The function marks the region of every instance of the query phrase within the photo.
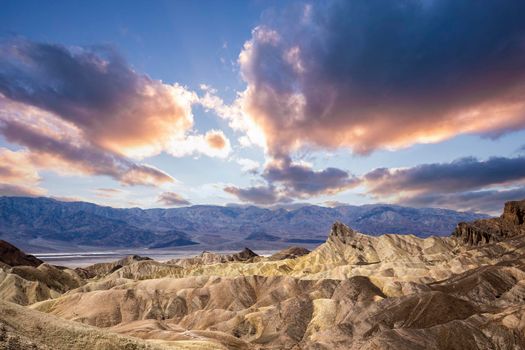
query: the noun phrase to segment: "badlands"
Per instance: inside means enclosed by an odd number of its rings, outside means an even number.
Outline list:
[[[206,252],[197,257],[160,262],[138,256],[76,269],[50,265],[24,253],[6,242],[0,242],[0,349],[51,349],[55,350],[112,349],[359,349],[367,350],[482,349],[525,349],[525,201],[506,203],[501,217],[459,224],[450,237],[418,238],[412,235],[364,235],[339,222],[334,223],[326,242],[311,252],[303,248],[293,247],[269,257],[259,256],[249,249],[229,256]]]

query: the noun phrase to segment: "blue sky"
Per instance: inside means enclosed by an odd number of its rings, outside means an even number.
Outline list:
[[[387,5],[374,1],[285,2],[279,1],[1,1],[0,18],[0,116],[1,136],[0,195],[41,195],[90,201],[106,205],[151,207],[196,204],[226,204],[287,205],[299,202],[325,205],[385,202],[419,206],[434,206],[496,213],[504,200],[519,199],[523,195],[525,127],[525,65],[523,12],[519,2],[511,1],[507,8],[492,1],[474,10],[464,1],[412,1],[403,7],[396,0]]]

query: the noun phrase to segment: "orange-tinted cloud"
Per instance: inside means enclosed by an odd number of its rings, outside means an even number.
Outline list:
[[[59,173],[77,173],[89,175],[107,175],[127,185],[158,185],[175,181],[172,177],[159,169],[131,160],[157,154],[163,151],[175,156],[181,156],[205,154],[211,157],[226,157],[231,151],[230,142],[221,130],[211,130],[201,136],[193,131],[192,104],[199,102],[196,94],[177,84],[166,84],[134,71],[113,48],[103,47],[79,48],[70,49],[60,45],[42,44],[20,39],[0,42],[0,131],[8,141],[28,148],[38,168],[51,169]]]
[[[59,45],[37,43],[24,40],[16,40],[5,43],[0,49],[0,92],[8,99],[39,108],[51,113],[76,126],[91,143],[115,153],[127,156],[144,156],[156,154],[166,148],[172,139],[181,138],[194,125],[190,106],[196,100],[196,95],[178,84],[170,85],[135,72],[114,49],[106,47],[71,50]]]
[[[35,166],[32,163],[30,155],[27,151],[14,151],[4,148],[0,148],[0,195],[17,196],[38,196],[43,195],[47,192],[40,187],[40,177]]]
[[[210,132],[205,135],[205,137],[206,141],[211,148],[220,150],[225,148],[226,146],[226,140],[223,134],[219,132]]]
[[[495,136],[525,127],[525,2],[514,0],[506,2],[485,2],[474,8],[469,1],[446,0],[428,2],[395,0],[390,2],[372,1],[337,1],[298,7],[255,28],[249,41],[245,43],[239,58],[242,74],[248,86],[239,99],[244,114],[263,130],[269,153],[275,157],[283,157],[302,147],[329,148],[347,147],[358,153],[365,154],[380,148],[396,149],[418,143],[438,142],[459,134],[470,133]]]
[[[225,158],[231,153],[231,145],[229,140],[221,130],[211,130],[202,135],[186,135],[185,138],[172,141],[167,151],[171,155],[178,157],[193,155],[198,155],[202,154],[211,157]]]
[[[47,134],[43,129],[12,121],[0,121],[0,133],[10,142],[25,146],[30,150],[27,157],[36,168],[47,169],[53,169],[65,173],[77,173],[89,175],[104,175],[109,176],[127,185],[159,185],[176,181],[170,175],[154,167],[143,164],[137,164],[122,156],[110,153],[102,149],[79,140],[73,139],[67,135]]]

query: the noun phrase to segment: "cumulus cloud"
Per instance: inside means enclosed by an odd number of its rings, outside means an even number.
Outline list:
[[[325,148],[347,147],[358,153],[365,154],[379,148],[395,149],[417,143],[437,142],[466,132],[494,136],[525,127],[525,2],[515,0],[505,2],[487,1],[474,5],[468,0],[424,1],[419,0],[369,1],[345,1],[341,0],[297,7],[278,17],[270,18],[253,30],[251,39],[246,42],[239,58],[240,67],[247,86],[237,102],[246,116],[263,131],[263,139],[273,157],[283,157],[302,147]]]
[[[174,137],[182,137],[192,125],[191,105],[196,98],[194,94],[178,84],[170,85],[135,72],[115,50],[108,47],[76,48],[71,49],[58,45],[37,43],[24,40],[15,40],[4,43],[0,49],[0,93],[11,100],[16,101],[48,111],[78,127],[88,139],[98,146],[126,156],[144,156],[160,153]]]
[[[231,104],[227,104],[218,96],[216,90],[206,85],[201,85],[201,89],[204,91],[204,95],[199,97],[198,102],[201,105],[207,110],[212,110],[221,118],[228,121],[230,128],[243,134],[239,138],[239,144],[244,147],[248,147],[254,145],[266,148],[266,139],[262,129],[253,119],[246,115],[242,105],[242,99],[238,98]]]
[[[167,150],[169,154],[178,157],[203,154],[210,157],[226,158],[231,152],[231,145],[229,140],[221,130],[211,130],[202,135],[188,135],[183,139],[172,140],[169,149]]]
[[[137,72],[111,47],[71,47],[14,39],[0,42],[0,133],[10,142],[27,147],[36,168],[53,170],[59,173],[69,173],[109,176],[126,185],[158,185],[175,180],[160,169],[144,164],[138,164],[137,159],[158,154],[163,151],[175,156],[182,156],[204,154],[213,157],[227,157],[231,150],[230,142],[221,130],[211,130],[204,134],[197,134],[193,129],[192,105],[198,102],[198,96],[181,85],[164,83]]]
[[[160,195],[159,196],[157,202],[162,204],[166,206],[182,206],[191,205],[191,203],[180,195],[176,193],[172,192],[165,192]]]

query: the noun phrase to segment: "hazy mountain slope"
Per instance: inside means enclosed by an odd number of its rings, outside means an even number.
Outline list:
[[[418,209],[389,205],[345,206],[334,208],[307,206],[289,211],[282,209],[273,210],[254,207],[195,206],[182,208],[141,210],[137,208],[119,209],[80,202],[62,202],[46,198],[0,197],[0,237],[26,250],[69,250],[83,246],[93,246],[102,248],[135,247],[151,247],[155,248],[186,247],[193,249],[238,249],[248,246],[263,249],[283,248],[293,243],[317,244],[324,241],[325,233],[334,221],[341,221],[365,233],[375,234],[386,233],[412,233],[419,236],[438,235],[448,235],[459,221],[469,221],[486,216],[440,209]]]

